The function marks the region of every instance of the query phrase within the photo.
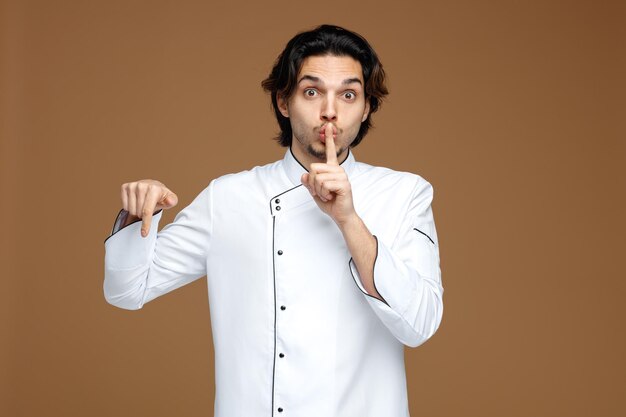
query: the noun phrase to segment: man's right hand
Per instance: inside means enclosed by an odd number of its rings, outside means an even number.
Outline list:
[[[178,202],[177,196],[163,184],[159,181],[148,179],[125,183],[121,186],[121,195],[123,207],[129,214],[124,226],[139,219],[142,219],[141,236],[146,237],[150,228],[152,217],[155,212],[164,209],[168,209],[175,206]]]

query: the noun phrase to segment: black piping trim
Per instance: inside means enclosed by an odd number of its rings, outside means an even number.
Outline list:
[[[413,228],[413,230],[415,230],[427,237],[434,245],[435,243],[432,238],[425,233],[420,230],[416,228]]]
[[[303,184],[299,184],[299,185],[293,187],[283,192],[272,197],[269,202],[270,206],[270,214],[273,215],[274,215],[272,207],[272,201],[276,198],[299,187],[303,186]]]
[[[273,221],[272,238],[272,251],[273,271],[274,293],[274,311],[275,315],[274,326],[274,338],[273,361],[272,389],[271,399],[271,403],[272,417],[274,414],[274,394],[275,378],[276,356],[276,326],[277,318],[276,295],[275,265],[275,217],[272,217]]]
[[[122,208],[118,213],[114,221],[113,227],[111,229],[111,235],[114,234],[116,225],[118,224],[118,218],[121,224],[122,223],[128,218],[129,212]],[[120,217],[123,213],[123,219],[120,219]],[[117,230],[121,230],[121,228]]]
[[[379,293],[383,299],[384,302],[389,306],[389,305],[384,298],[380,293],[377,288],[376,285],[374,272],[377,258],[378,258],[378,240],[377,236],[373,235],[376,241],[376,253],[373,266],[372,269],[372,274],[374,287],[377,293]]]
[[[277,333],[276,328],[277,318],[276,279],[275,256],[275,222],[276,218],[273,212],[272,205],[272,201],[280,196],[297,188],[303,186],[303,184],[299,184],[272,197],[269,202],[270,208],[270,213],[272,216],[272,260],[273,274],[274,296],[274,338],[273,361],[273,366],[271,400],[271,407],[272,417],[274,414],[274,396],[275,382],[276,360],[276,353]],[[294,159],[301,166],[308,172],[308,171],[293,154],[291,147],[289,149]],[[348,154],[342,163],[347,160],[350,152]],[[377,249],[376,258],[378,253],[378,249]],[[375,298],[380,301],[377,297],[372,297]]]
[[[349,157],[351,152],[349,148],[348,151],[348,152],[346,156],[342,162],[338,164],[341,165],[345,162],[347,161],[348,157]]]
[[[362,290],[358,284],[350,266],[350,262],[353,261],[352,256],[348,262],[348,266],[351,274],[355,283],[361,292],[366,295],[378,301],[383,301],[387,306],[391,308],[389,304],[378,290],[376,286],[374,274],[375,266],[378,256],[378,239],[375,234],[373,236],[376,240],[376,253],[372,269],[372,274],[375,291],[382,296],[382,300]]]
[[[290,145],[289,150],[290,152],[295,161],[304,169],[308,172],[310,171],[297,159],[293,153],[291,146]]]
[[[112,234],[105,239],[104,244],[110,238],[116,234],[120,231],[135,223],[142,221],[142,219],[141,218],[134,221],[122,227],[118,230],[113,233],[115,226],[120,215],[124,210],[125,209],[121,209],[115,219],[112,229]],[[161,209],[154,213],[153,212],[153,216],[157,215],[157,214],[163,210],[164,209]]]

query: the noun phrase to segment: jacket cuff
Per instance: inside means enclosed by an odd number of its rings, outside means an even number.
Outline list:
[[[112,269],[124,270],[133,269],[139,266],[143,265],[151,259],[151,255],[157,236],[159,222],[162,215],[162,210],[160,210],[153,215],[149,232],[146,237],[141,237],[141,229],[142,221],[140,219],[116,231],[115,228],[119,223],[124,224],[120,216],[123,216],[122,210],[118,215],[114,228],[114,233],[105,240],[105,263]]]
[[[350,258],[349,265],[352,276],[356,284],[361,291],[366,295],[378,301],[379,302],[389,306],[384,296],[380,292],[376,284],[376,269],[378,259],[379,249],[379,241],[376,235],[373,235],[376,241],[376,252],[373,269],[373,275],[374,287],[379,294],[384,298],[381,300],[377,297],[367,292],[364,287],[359,273],[352,257]]]
[[[436,299],[441,297],[442,288],[435,280],[420,276],[419,272],[410,269],[401,259],[393,255],[388,247],[377,238],[377,256],[375,260],[373,276],[376,290],[385,301],[367,293],[363,286],[357,269],[351,258],[349,264],[355,283],[366,296],[366,300],[382,322],[399,341],[408,346],[415,347],[425,342],[436,330],[441,318],[441,309],[437,304]]]
[[[128,210],[122,209],[121,209],[118,214],[115,220],[114,225],[111,231],[110,236],[114,234],[121,229],[122,224],[124,224],[129,214]]]

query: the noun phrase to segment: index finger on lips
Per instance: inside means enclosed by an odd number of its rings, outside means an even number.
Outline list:
[[[325,141],[326,159],[327,159],[326,163],[329,164],[338,165],[335,145],[333,135],[333,126],[331,123],[327,123],[325,130]]]

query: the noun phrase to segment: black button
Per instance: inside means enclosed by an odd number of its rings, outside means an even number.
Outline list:
[[[280,352],[279,357],[283,358],[285,356],[283,355],[285,354],[281,353]]]
[[[282,208],[280,206],[276,206],[276,210],[278,211]]]
[[[286,309],[286,305],[285,307],[284,305],[280,307],[282,309],[280,310],[285,310]]]
[[[278,409],[279,412],[282,412],[283,410],[280,406]]]
[[[278,250],[277,254],[278,252],[278,255],[282,255],[283,253],[283,251],[282,250]]]
[[[276,198],[278,199],[275,199],[275,203],[277,204],[280,203],[280,199]]]

